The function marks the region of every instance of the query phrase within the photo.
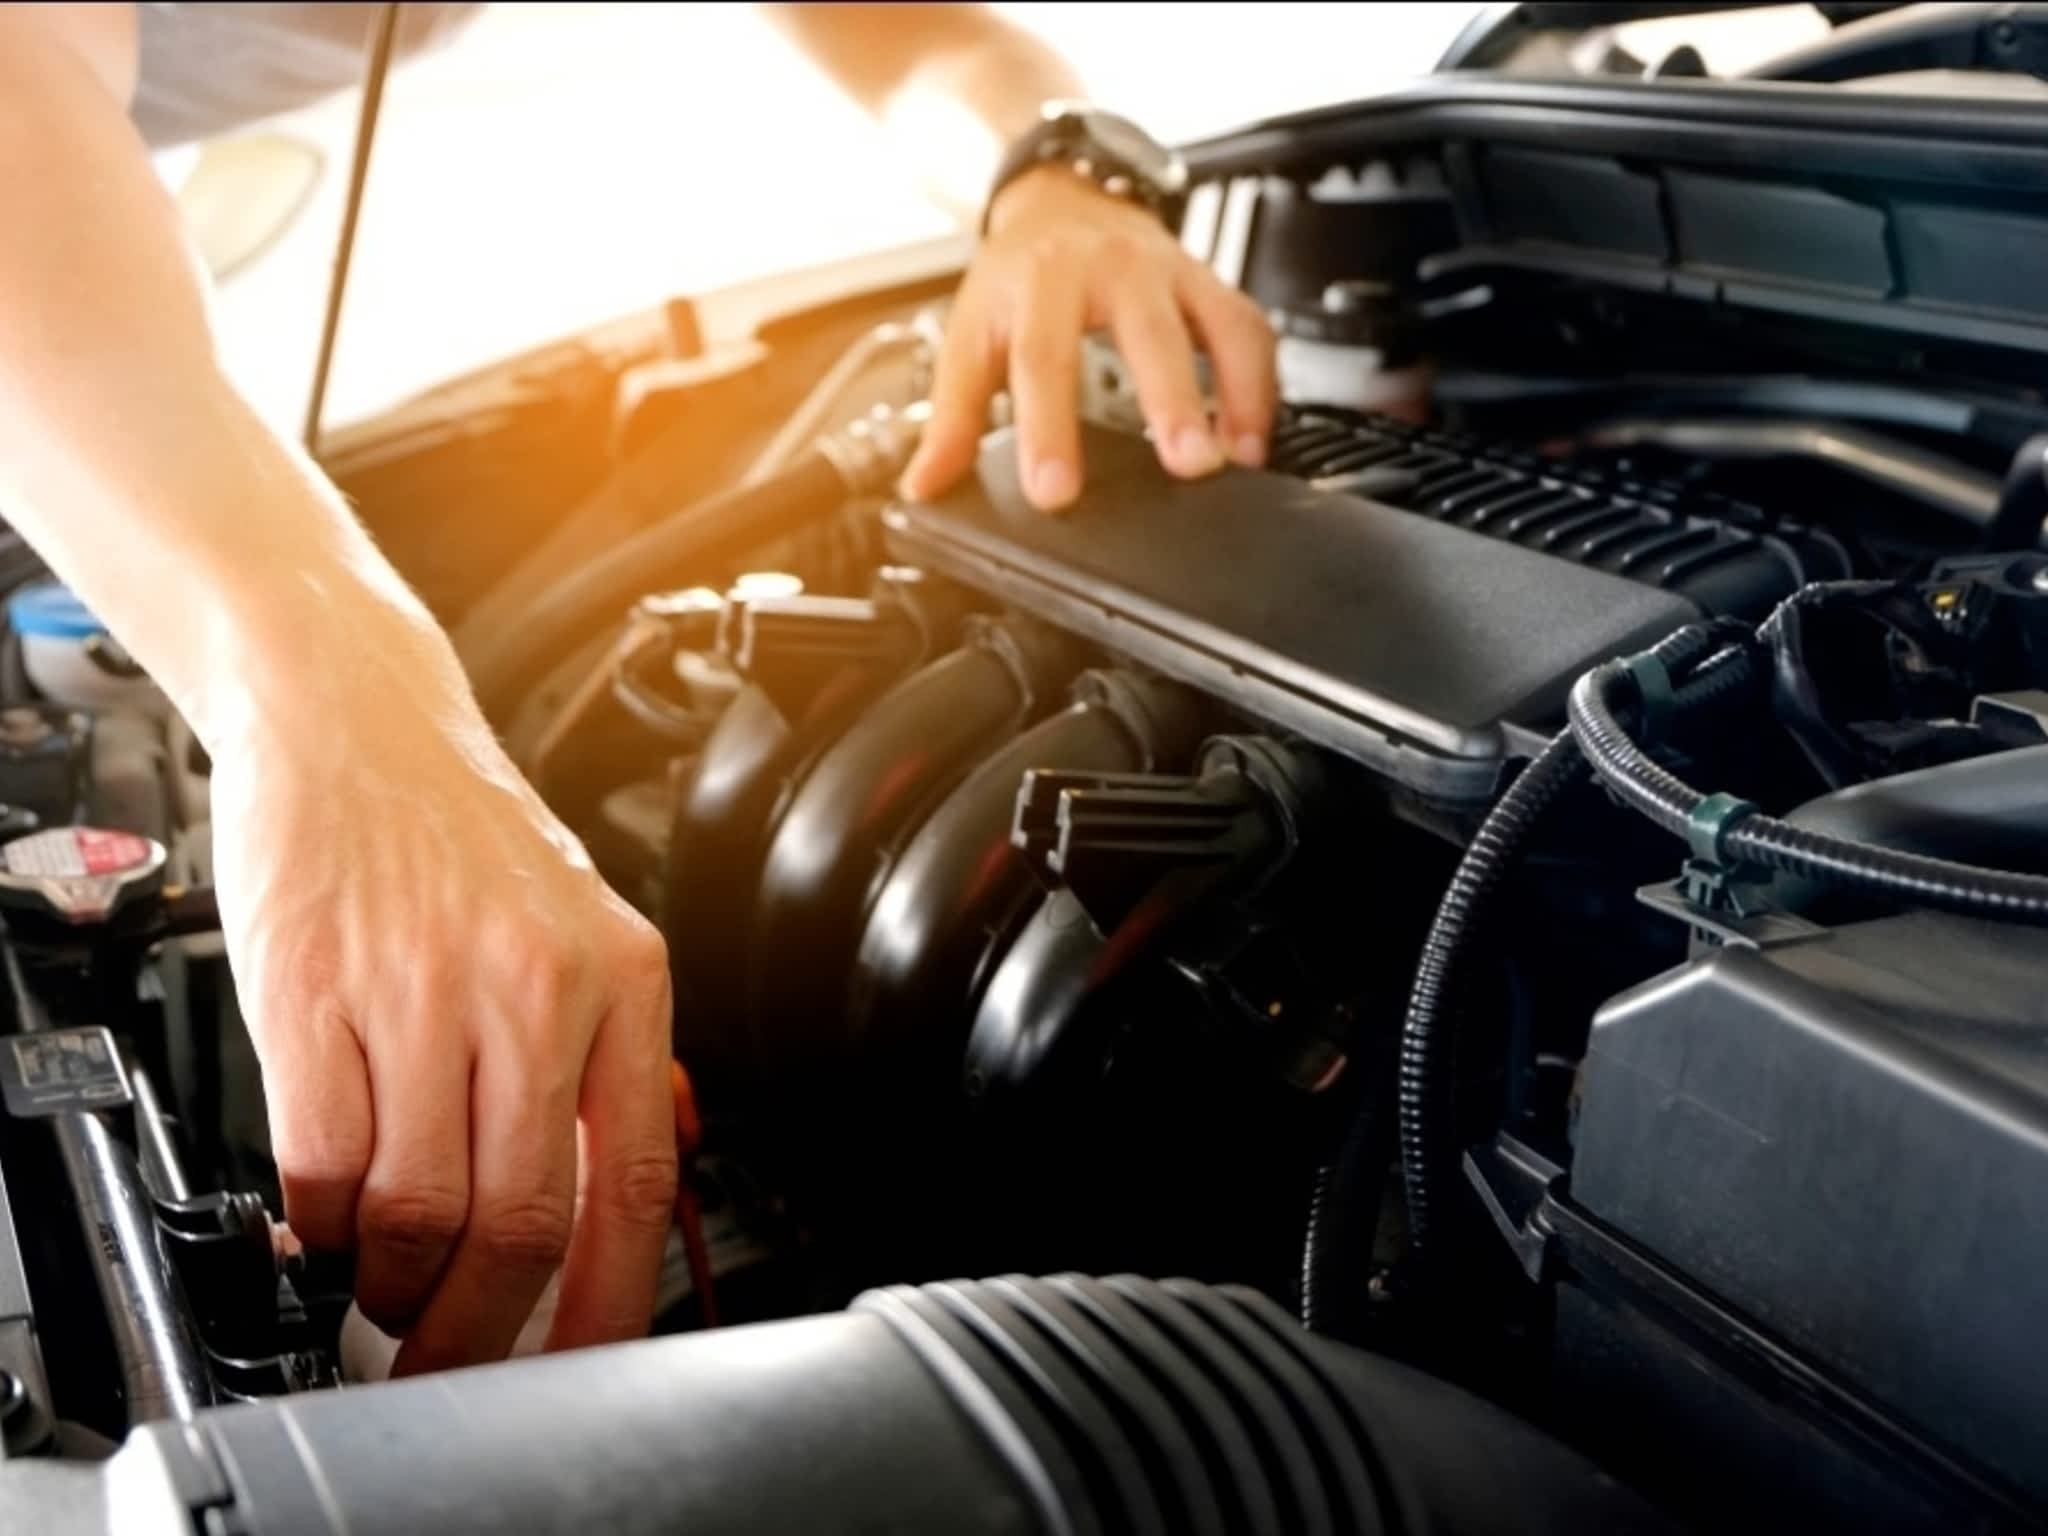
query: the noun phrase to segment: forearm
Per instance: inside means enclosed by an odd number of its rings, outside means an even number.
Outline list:
[[[481,1363],[505,1355],[558,1267],[561,1302],[548,1342],[555,1348],[607,1343],[647,1329],[675,1192],[668,969],[660,936],[620,899],[496,746],[446,641],[305,455],[267,429],[226,380],[212,352],[200,276],[186,250],[178,216],[128,125],[122,68],[109,68],[96,13],[0,10],[0,168],[10,192],[0,248],[0,508],[166,689],[214,756],[212,863],[237,1004],[257,1053],[286,1220],[309,1249],[355,1253],[354,1301],[385,1332],[405,1335],[395,1373]]]
[[[1079,82],[1058,57],[1034,41],[992,38],[935,57],[908,76],[883,117],[884,125],[912,162],[929,194],[956,217],[970,223],[977,218],[1006,146],[1033,124],[1044,101],[1082,96]]]
[[[772,20],[878,120],[935,200],[966,222],[977,218],[1004,148],[1033,122],[1045,101],[1086,95],[1085,85],[1067,60],[1041,40],[981,5],[776,5],[764,7]]]
[[[29,11],[0,11],[0,164],[11,192],[0,238],[0,511],[102,618],[213,745],[236,721],[287,693],[349,688],[357,666],[395,666],[412,674],[416,690],[455,689],[451,663],[425,615],[309,460],[263,425],[225,377],[212,348],[202,276],[188,247],[176,207],[155,175],[114,89],[60,27]]]

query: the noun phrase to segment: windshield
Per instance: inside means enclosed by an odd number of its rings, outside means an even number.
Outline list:
[[[493,5],[454,46],[405,65],[387,87],[328,397],[329,426],[362,419],[454,374],[666,299],[957,233],[864,115],[748,6],[626,4]],[[1478,5],[1180,5],[1162,30],[1157,10],[1140,5],[1024,4],[997,6],[1067,55],[1095,99],[1137,118],[1164,139],[1188,139],[1272,114],[1353,98],[1429,71]],[[250,131],[305,142],[324,163],[303,216],[223,284],[216,314],[227,363],[267,416],[294,431],[305,408],[360,97],[354,92]],[[166,155],[165,177],[183,187],[203,155]]]

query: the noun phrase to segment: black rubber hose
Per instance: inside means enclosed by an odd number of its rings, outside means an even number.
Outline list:
[[[1393,1129],[1382,1094],[1370,1082],[1349,1118],[1335,1158],[1318,1169],[1313,1180],[1301,1264],[1299,1305],[1302,1324],[1312,1333],[1355,1343],[1363,1339],[1374,1243]]]
[[[1781,725],[1829,786],[1838,789],[1868,776],[1872,758],[1829,720],[1822,698],[1822,689],[1808,654],[1807,618],[1843,604],[1866,603],[1900,588],[1891,582],[1842,582],[1817,584],[1798,590],[1779,604],[1757,635],[1771,657],[1773,708]]]
[[[1493,808],[1465,852],[1440,903],[1418,963],[1402,1036],[1397,1082],[1400,1156],[1410,1238],[1418,1253],[1428,1248],[1439,1187],[1452,1177],[1457,1138],[1451,1122],[1456,1030],[1450,1025],[1468,969],[1470,953],[1495,896],[1540,819],[1563,794],[1588,777],[1587,765],[1568,731],[1554,737]],[[1317,1234],[1312,1224],[1310,1242],[1313,1249]]]
[[[1799,828],[1733,803],[1718,809],[1719,830],[1701,831],[1710,799],[1655,763],[1633,740],[1610,703],[1610,693],[1629,673],[1625,664],[1610,663],[1591,672],[1573,688],[1568,707],[1573,737],[1600,781],[1632,808],[1678,838],[1713,835],[1721,864],[1787,873],[1806,880],[1857,889],[1910,904],[1991,919],[2048,926],[2048,877],[1982,867],[1901,851]]]
[[[1781,871],[1803,879],[1867,889],[1911,904],[1997,920],[2048,926],[2048,877],[1975,866],[1851,842],[1793,827],[1774,818],[1758,817],[1734,827],[1726,842],[1733,861]]]
[[[1630,675],[1627,663],[1610,661],[1588,674],[1575,686],[1568,702],[1569,732],[1594,773],[1628,807],[1676,837],[1686,837],[1694,814],[1706,798],[1649,757],[1635,742],[1608,700],[1609,688]],[[1736,682],[1745,683],[1755,678],[1755,668],[1746,655],[1731,668]]]
[[[1402,1034],[1397,1079],[1399,1144],[1410,1241],[1418,1253],[1428,1250],[1439,1191],[1454,1177],[1458,1147],[1452,1107],[1457,1035],[1456,1016],[1471,967],[1470,956],[1504,879],[1516,865],[1534,827],[1563,794],[1588,777],[1588,766],[1570,728],[1554,737],[1493,807],[1465,852],[1440,903],[1419,959]],[[1730,637],[1728,625],[1688,626],[1651,650],[1667,672],[1679,673]],[[1727,663],[1711,666],[1677,693],[1673,708],[1689,709],[1719,696],[1730,686]],[[1325,1212],[1330,1219],[1311,1222],[1303,1271],[1314,1274],[1330,1261],[1315,1251],[1333,1226],[1336,1212]],[[1370,1142],[1362,1139],[1352,1150],[1370,1150]],[[1348,1177],[1355,1188],[1363,1173]]]
[[[847,500],[847,482],[826,456],[813,450],[774,478],[720,493],[625,540],[596,561],[563,577],[496,646],[466,658],[472,686],[488,718],[501,721],[545,670],[613,619],[623,619],[629,606],[642,595],[694,578],[753,547],[792,533]]]

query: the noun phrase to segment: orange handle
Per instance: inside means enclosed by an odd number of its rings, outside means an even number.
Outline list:
[[[695,1103],[693,1088],[680,1062],[672,1060],[670,1073],[679,1159],[687,1161],[695,1157],[702,1143],[701,1119]]]
[[[702,1142],[702,1125],[689,1080],[680,1062],[671,1061],[671,1081],[679,1170],[675,1214],[695,1295],[699,1301],[701,1325],[707,1329],[719,1326],[713,1275],[696,1191],[692,1183],[692,1165]]]

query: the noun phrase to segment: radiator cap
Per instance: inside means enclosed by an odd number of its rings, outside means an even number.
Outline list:
[[[64,826],[31,833],[0,845],[0,905],[36,910],[78,925],[104,922],[129,900],[160,888],[167,857],[166,849],[154,840],[123,831],[79,826]]]

